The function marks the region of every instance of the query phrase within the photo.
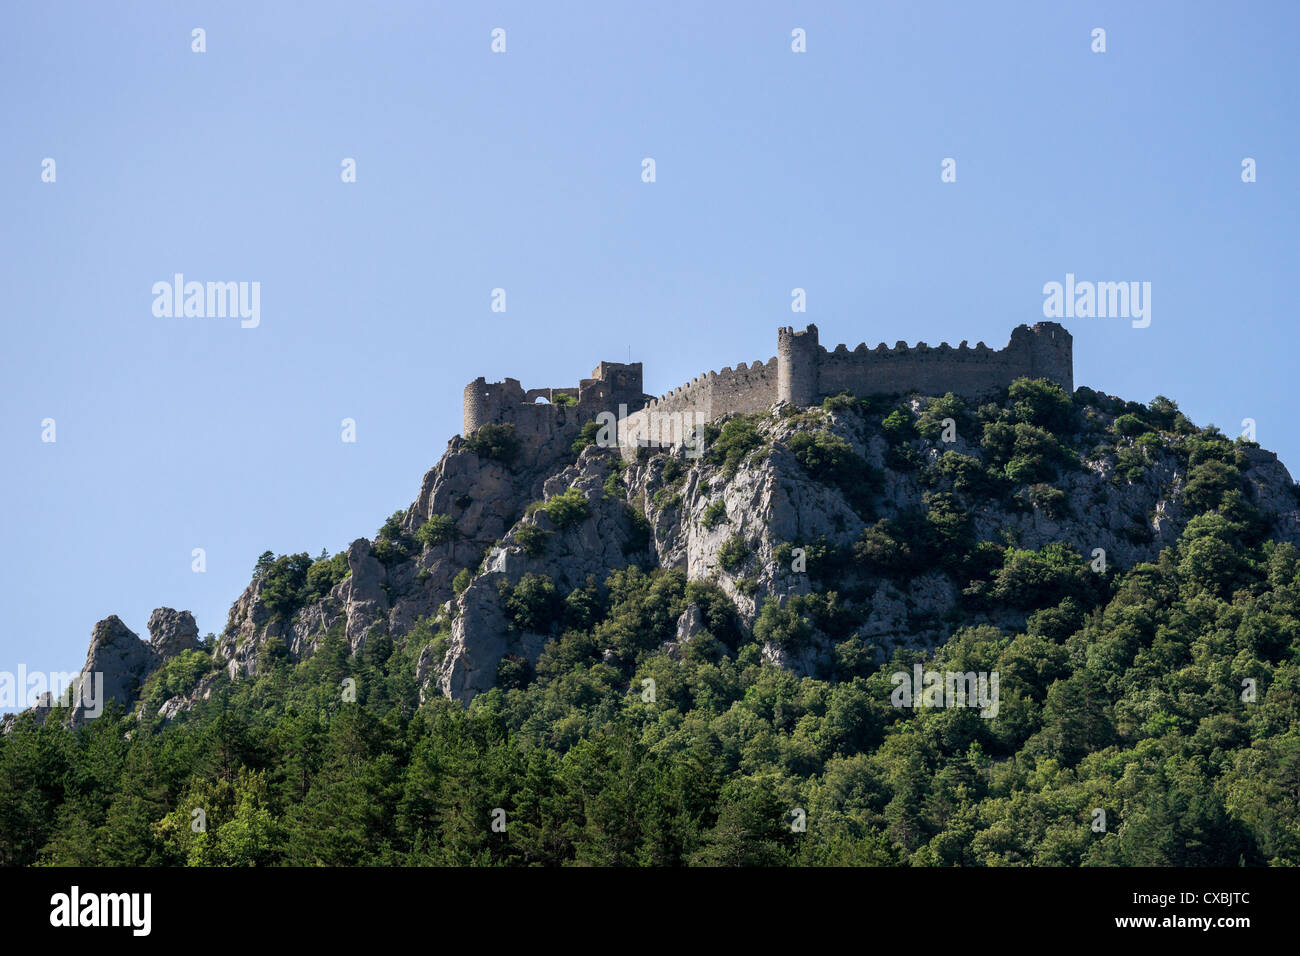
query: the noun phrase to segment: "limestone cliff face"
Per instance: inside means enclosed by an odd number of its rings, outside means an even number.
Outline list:
[[[452,638],[445,648],[427,647],[419,672],[425,687],[465,700],[492,686],[495,665],[508,653],[534,661],[549,635],[512,632],[498,595],[501,582],[515,584],[528,573],[548,575],[564,593],[629,562],[682,570],[690,580],[715,580],[733,601],[745,626],[752,627],[763,603],[811,592],[817,568],[795,571],[785,548],[815,543],[849,548],[868,524],[838,487],[812,477],[789,448],[791,437],[808,429],[807,416],[782,416],[780,406],[757,422],[762,444],[728,476],[722,464],[687,457],[681,449],[644,456],[615,472],[611,495],[612,454],[593,447],[544,485],[548,498],[572,486],[583,491],[592,514],[574,530],[546,538],[545,552],[529,557],[516,541],[519,529],[532,523],[551,531],[544,515],[526,516],[496,544],[481,571],[447,609]],[[1182,493],[1185,477],[1174,453],[1154,453],[1141,478],[1116,480],[1114,460],[1084,456],[1079,469],[1065,469],[1055,483],[1068,503],[1057,512],[1017,498],[991,498],[974,503],[968,514],[975,539],[1033,550],[1066,541],[1088,559],[1103,551],[1108,564],[1125,569],[1152,559],[1177,539],[1188,519]],[[944,620],[956,612],[962,595],[952,577],[937,567],[899,575],[854,575],[865,619],[856,632],[862,640],[883,647],[898,643],[927,644],[945,640],[952,628]],[[926,486],[923,466],[902,472],[888,467],[888,444],[878,433],[868,434],[852,414],[829,413],[817,428],[841,438],[885,478],[871,518],[904,522],[934,489]],[[1249,446],[1244,477],[1248,495],[1280,540],[1300,540],[1295,484],[1274,454]],[[795,656],[770,643],[763,651],[771,661],[809,675],[826,664],[831,644],[816,634]],[[925,464],[950,451],[979,458],[980,444],[959,439],[948,443],[916,439],[909,444]],[[626,520],[627,506],[645,514],[651,534],[647,551],[630,546],[635,533]],[[1024,626],[1025,613],[992,609],[983,618],[1004,627]],[[743,541],[743,557],[726,559],[725,550]]]
[[[602,582],[609,571],[632,564],[653,565],[654,556],[636,516],[621,497],[606,494],[605,484],[617,459],[614,454],[594,448],[586,450],[576,464],[565,468],[543,484],[542,498],[549,499],[575,488],[586,503],[587,516],[569,526],[561,527],[542,509],[522,517],[488,553],[481,571],[455,600],[449,648],[439,657],[428,647],[419,664],[422,675],[444,695],[465,701],[494,685],[498,663],[508,653],[534,663],[551,635],[513,628],[503,605],[503,586],[517,586],[527,575],[546,576],[560,593],[567,594],[593,581]],[[543,552],[532,556],[521,543],[529,531],[539,532],[545,544]]]
[[[576,454],[571,429],[530,435],[513,462],[487,457],[459,436],[423,479],[414,503],[381,536],[353,540],[328,591],[288,604],[264,576],[254,579],[236,601],[212,651],[213,669],[190,690],[167,699],[159,713],[173,719],[224,681],[254,678],[273,655],[304,661],[334,632],[353,653],[380,632],[400,642],[417,633],[422,645],[412,653],[422,693],[466,701],[498,684],[503,665],[533,665],[559,627],[521,614],[519,596],[543,585],[542,598],[560,600],[585,587],[600,593],[610,572],[627,566],[680,570],[689,580],[712,581],[733,601],[743,629],[753,629],[764,607],[835,590],[853,611],[855,635],[866,647],[925,646],[941,641],[970,617],[972,587],[944,566],[943,555],[899,569],[879,560],[856,564],[843,559],[880,527],[914,528],[938,493],[953,501],[974,554],[981,544],[1033,549],[1064,541],[1086,561],[1099,553],[1115,569],[1153,560],[1177,539],[1189,520],[1187,456],[1172,448],[1169,436],[1140,444],[1116,434],[1116,415],[1093,407],[1078,410],[1086,433],[1075,436],[1072,463],[1033,485],[1004,482],[991,492],[969,493],[940,465],[953,459],[981,463],[990,457],[974,418],[950,440],[884,435],[879,412],[874,419],[852,405],[805,409],[779,404],[745,419],[751,437],[737,455],[689,457],[683,449],[643,450],[631,459],[592,444]],[[133,702],[151,673],[171,656],[197,647],[197,629],[188,613],[161,609],[150,619],[151,647],[111,616],[96,627],[85,669],[105,672],[110,695]],[[1300,542],[1300,513],[1295,483],[1275,455],[1252,444],[1234,447],[1242,492],[1273,538]],[[852,450],[852,460],[877,477],[868,504],[848,490],[853,475],[829,481],[806,454],[810,434]],[[814,620],[810,635],[793,652],[771,641],[762,650],[768,660],[802,674],[825,673],[834,648]],[[1023,627],[1026,613],[985,601],[977,609],[977,620],[1008,628]],[[674,650],[702,633],[700,614],[687,608],[669,642]],[[912,399],[900,408],[918,421],[925,399]],[[1110,446],[1089,444],[1109,434]]]

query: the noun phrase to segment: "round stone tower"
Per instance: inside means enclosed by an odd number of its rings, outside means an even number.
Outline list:
[[[804,331],[795,332],[793,327],[781,327],[778,331],[778,400],[801,406],[809,406],[819,403],[819,352],[818,329],[810,323]]]
[[[482,425],[486,423],[487,414],[486,405],[486,379],[481,376],[465,387],[463,395],[463,428],[462,435],[467,437]]]

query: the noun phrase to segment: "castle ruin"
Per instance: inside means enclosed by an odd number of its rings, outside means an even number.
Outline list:
[[[657,398],[642,393],[642,363],[602,363],[575,387],[524,390],[517,379],[488,384],[482,376],[464,388],[464,436],[487,423],[514,424],[524,438],[565,437],[606,411],[619,417],[618,444],[629,452],[639,445],[681,440],[681,421],[699,424],[731,414],[760,412],[777,402],[811,407],[834,395],[908,394],[940,395],[950,392],[976,401],[1022,377],[1049,379],[1073,393],[1072,335],[1056,322],[1016,326],[1006,347],[994,351],[984,344],[930,347],[926,343],[847,347],[842,344],[830,351],[820,345],[815,324],[797,333],[792,327],[779,328],[776,357],[708,372]]]

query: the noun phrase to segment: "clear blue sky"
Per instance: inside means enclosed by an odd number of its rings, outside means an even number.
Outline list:
[[[409,503],[459,425],[462,386],[476,375],[518,377],[528,386],[574,384],[602,359],[644,361],[647,389],[658,394],[708,369],[773,356],[777,325],[817,322],[823,344],[979,340],[1000,348],[1015,324],[1042,319],[1043,283],[1064,278],[1152,282],[1152,325],[1138,331],[1123,319],[1074,319],[1076,382],[1140,401],[1165,393],[1195,420],[1236,434],[1244,417],[1257,419],[1259,441],[1300,469],[1294,357],[1300,7],[1292,3],[472,3],[277,3],[9,3],[0,12],[4,144],[0,154],[5,319],[0,416],[0,575],[7,587],[0,670],[76,670],[94,622],[114,612],[142,635],[153,607],[191,608],[203,633],[220,631],[260,552],[339,550]],[[193,279],[261,282],[261,327],[242,330],[236,320],[154,318],[151,286],[178,271]],[[808,314],[790,313],[791,288],[807,289]],[[340,182],[342,158],[357,159],[358,183]],[[489,311],[492,288],[507,289],[507,313]],[[807,30],[807,54],[790,52],[792,28]],[[1241,183],[1240,162],[1257,159],[1258,183]],[[944,157],[957,159],[957,183],[939,182]],[[207,53],[191,53],[191,28],[206,29]],[[1107,53],[1090,51],[1092,28],[1107,29]],[[492,28],[506,29],[506,54],[490,53]],[[339,440],[344,417],[357,420],[357,443]],[[194,547],[207,549],[207,573],[191,573]],[[640,181],[645,156],[657,160],[657,183]],[[44,418],[56,419],[57,443],[40,442]],[[43,158],[56,159],[57,182],[41,183]]]

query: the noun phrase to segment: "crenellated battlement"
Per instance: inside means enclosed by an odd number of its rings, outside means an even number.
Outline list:
[[[964,340],[958,345],[897,342],[894,346],[859,344],[851,350],[843,343],[829,350],[819,344],[817,327],[811,324],[799,332],[787,326],[778,330],[777,355],[766,361],[743,362],[704,373],[657,397],[642,394],[642,364],[602,363],[575,388],[524,389],[515,378],[492,384],[480,377],[465,387],[464,435],[489,422],[511,422],[525,431],[576,428],[605,411],[621,417],[618,441],[627,449],[667,434],[679,434],[684,418],[703,423],[731,414],[760,412],[777,401],[803,406],[819,405],[826,397],[846,392],[854,395],[919,393],[937,396],[949,392],[976,400],[1022,377],[1047,378],[1073,393],[1072,335],[1055,321],[1016,326],[1006,347],[992,350],[982,341],[972,347]]]
[[[934,347],[922,341],[913,346],[901,341],[890,347],[883,342],[873,348],[863,342],[852,350],[842,343],[829,352],[821,347],[793,356],[794,361],[814,369],[810,372],[796,369],[798,374],[815,379],[815,401],[845,391],[855,394],[920,392],[926,394],[941,394],[950,391],[968,398],[978,398],[1008,384],[1017,377],[1046,378],[1073,392],[1072,336],[1055,322],[1040,322],[1033,326],[1022,325],[1013,330],[1008,346],[994,350],[981,341],[972,347],[964,340],[956,348],[944,342]]]

